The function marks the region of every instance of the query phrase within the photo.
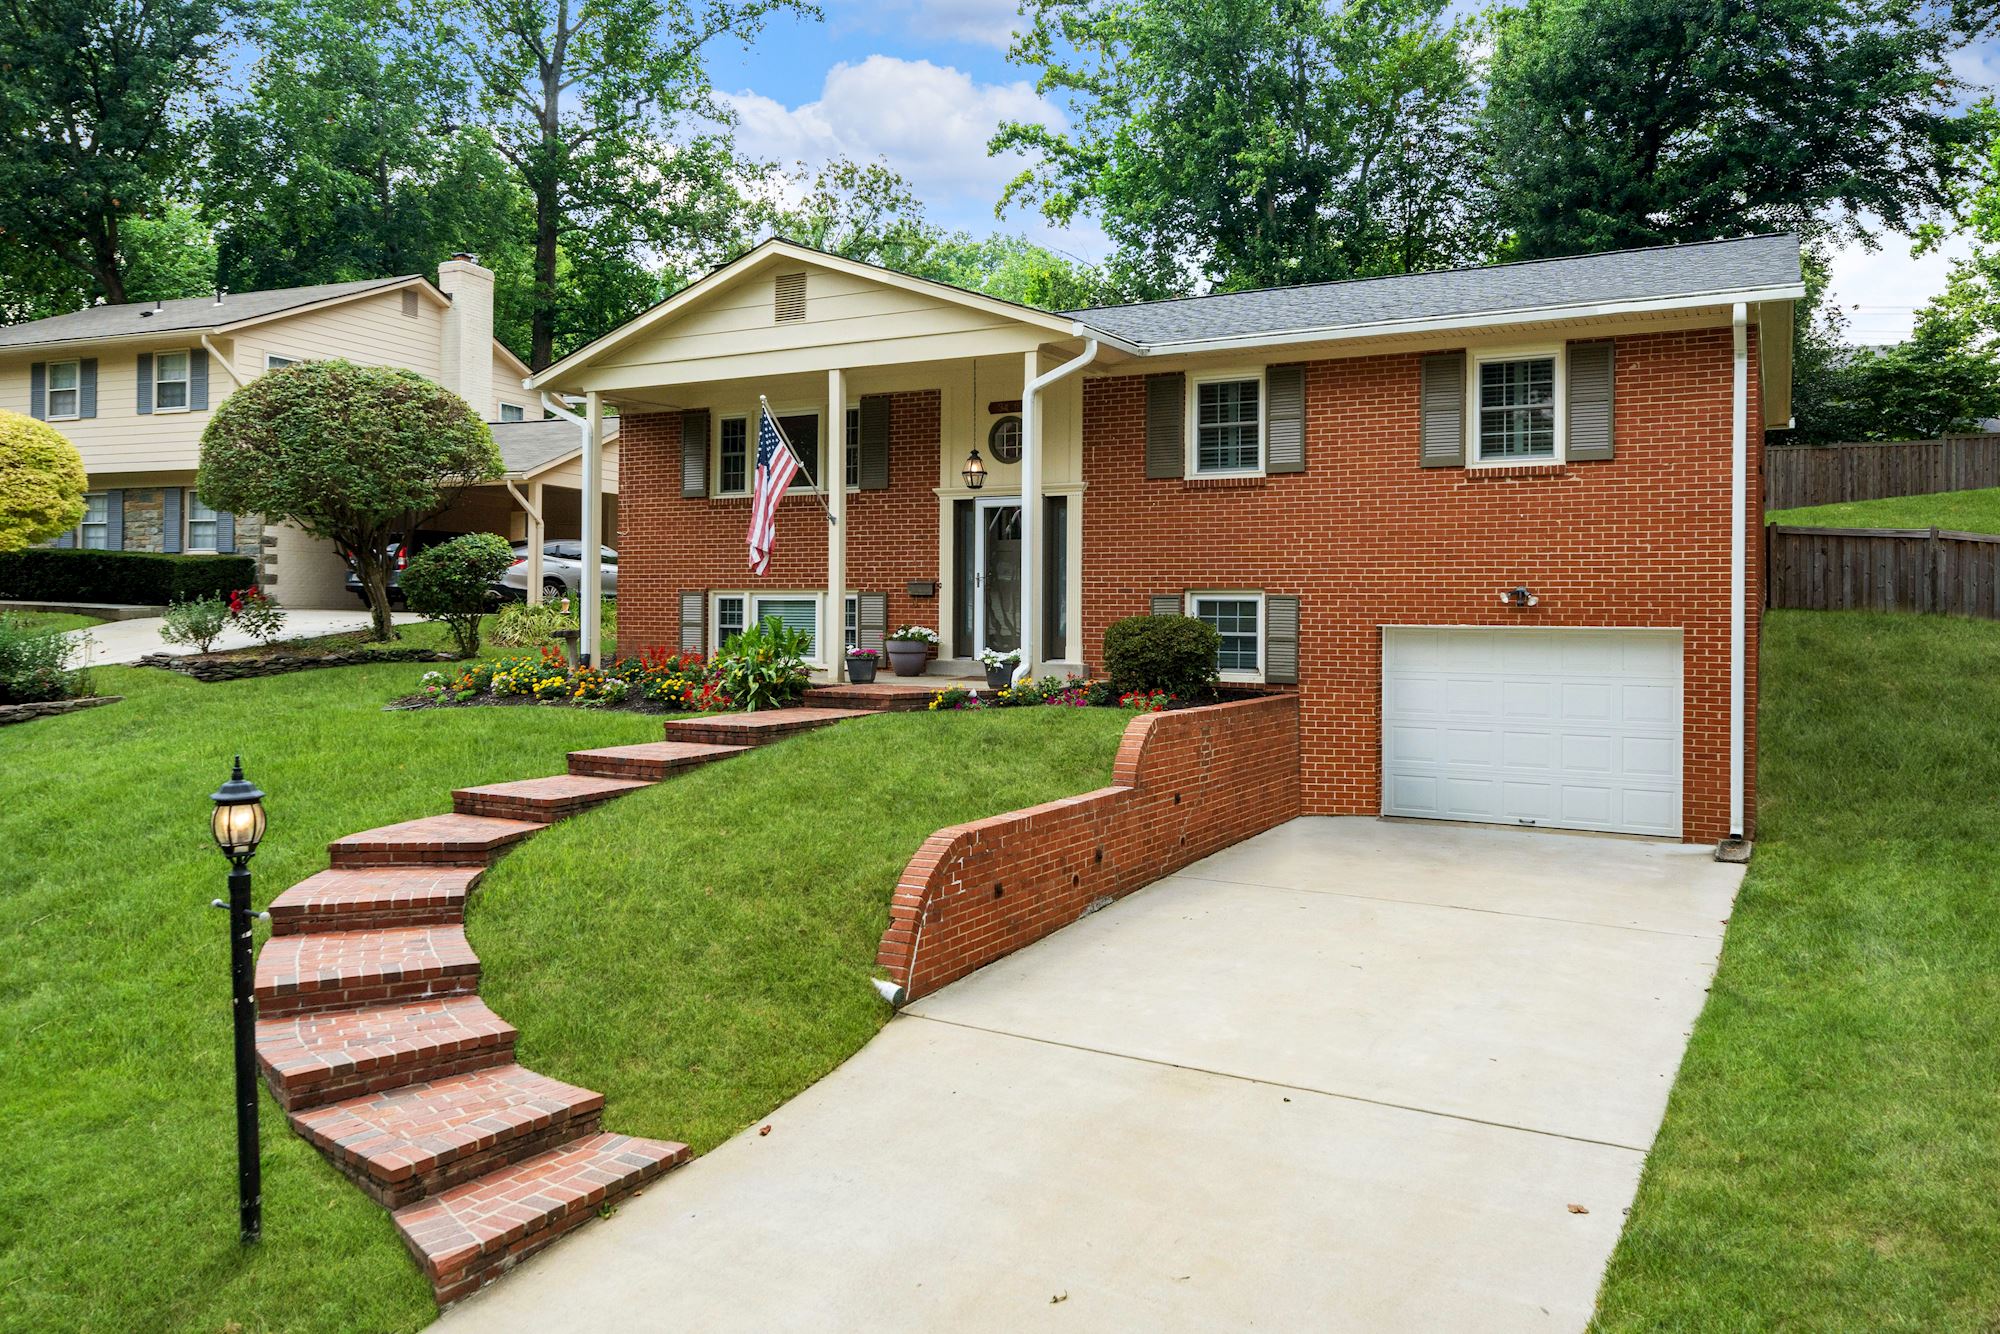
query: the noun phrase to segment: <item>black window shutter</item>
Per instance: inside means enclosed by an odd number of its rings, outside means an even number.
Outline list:
[[[1150,615],[1180,615],[1185,613],[1185,599],[1183,595],[1152,595],[1149,601]]]
[[[1305,367],[1301,365],[1272,366],[1267,373],[1268,420],[1267,428],[1266,473],[1303,473],[1306,469],[1305,394]]]
[[[708,595],[706,591],[683,591],[680,595],[679,627],[680,633],[679,643],[682,650],[705,653],[707,644],[705,623]]]
[[[687,498],[707,497],[709,490],[709,412],[705,408],[683,411],[681,424],[682,478],[682,497]]]
[[[1068,535],[1067,512],[1068,500],[1067,496],[1046,496],[1045,501],[1046,527],[1042,609],[1043,623],[1041,656],[1046,660],[1061,660],[1067,657],[1067,610],[1066,606]]]
[[[208,378],[209,356],[205,349],[197,348],[189,350],[189,406],[192,411],[205,411],[208,407]]]
[[[857,647],[883,651],[886,643],[889,594],[878,592],[862,592],[857,594]]]
[[[1567,385],[1566,458],[1570,460],[1607,460],[1614,457],[1613,420],[1615,367],[1615,343],[1608,340],[1568,344]]]
[[[858,408],[858,488],[863,491],[886,490],[890,484],[890,442],[891,400],[889,395],[868,395],[860,398]]]
[[[137,398],[136,411],[141,415],[149,415],[153,413],[154,390],[153,354],[148,353],[137,356]]]
[[[1465,385],[1466,355],[1462,350],[1424,356],[1421,362],[1420,415],[1420,465],[1427,468],[1464,466],[1466,459]]]
[[[162,552],[178,553],[183,550],[182,514],[183,492],[181,488],[169,487],[162,490]]]
[[[106,510],[107,514],[106,537],[106,546],[108,550],[123,550],[123,489],[111,489],[106,491]]]
[[[979,592],[972,586],[977,535],[975,503],[970,497],[953,501],[953,565],[954,577],[953,640],[955,657],[967,658],[973,655],[973,599]]]
[[[34,362],[30,368],[30,416],[35,419],[45,420],[47,416],[46,393],[47,367],[45,362]]]
[[[1145,377],[1145,476],[1150,479],[1178,478],[1182,477],[1185,452],[1185,376],[1179,372]]]
[[[1299,668],[1299,640],[1300,598],[1288,596],[1267,596],[1265,600],[1265,679],[1267,683],[1297,684]]]
[[[86,358],[79,363],[79,416],[83,418],[95,418],[97,414],[98,363],[96,358]]]

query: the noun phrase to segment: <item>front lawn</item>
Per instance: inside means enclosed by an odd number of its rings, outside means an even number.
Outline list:
[[[1935,527],[1948,530],[2000,534],[2000,487],[1844,503],[1766,512],[1766,522],[1795,526],[1908,529]]]
[[[1957,618],[1783,611],[1765,617],[1760,722],[1760,823],[1755,855],[1733,914],[1716,982],[1695,1031],[1635,1205],[1601,1291],[1597,1325],[1604,1330],[1995,1330],[2000,1322],[2000,979],[2000,624]]]
[[[78,613],[13,610],[0,606],[0,617],[26,630],[40,632],[57,632],[91,628],[103,623],[102,619]]]
[[[0,730],[5,891],[0,904],[0,1125],[0,1329],[30,1331],[406,1331],[432,1319],[428,1290],[386,1215],[288,1130],[274,1102],[263,1099],[265,1240],[248,1254],[236,1246],[227,945],[223,916],[205,905],[223,890],[224,864],[207,837],[208,798],[236,750],[269,796],[270,834],[255,864],[258,903],[325,865],[328,840],[359,829],[447,810],[452,787],[557,772],[568,749],[659,739],[659,718],[575,709],[380,711],[383,701],[410,692],[423,668],[403,662],[205,685],[168,672],[100,667],[99,685],[126,703]],[[932,827],[1106,783],[1124,713],[1052,710],[862,720],[686,776],[543,834],[498,867],[470,911],[489,1001],[523,1029],[523,1060],[609,1093],[608,1127],[711,1144],[804,1086],[866,1040],[884,1016],[868,985],[897,870]]]

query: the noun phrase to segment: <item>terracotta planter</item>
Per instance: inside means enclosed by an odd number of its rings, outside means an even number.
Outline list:
[[[932,645],[924,641],[892,640],[886,642],[886,649],[894,673],[898,676],[916,676],[923,675]]]
[[[878,668],[878,661],[876,657],[870,656],[865,657],[849,656],[846,660],[847,673],[849,681],[855,684],[867,684],[875,681]]]

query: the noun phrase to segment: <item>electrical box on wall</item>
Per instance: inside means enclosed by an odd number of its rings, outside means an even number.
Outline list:
[[[937,595],[937,586],[936,581],[926,580],[911,580],[906,585],[907,595],[913,598],[931,598]]]

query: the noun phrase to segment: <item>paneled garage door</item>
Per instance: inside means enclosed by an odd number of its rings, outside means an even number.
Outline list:
[[[1390,815],[1675,836],[1681,832],[1682,653],[1679,631],[1390,628],[1384,630],[1383,813]]]

